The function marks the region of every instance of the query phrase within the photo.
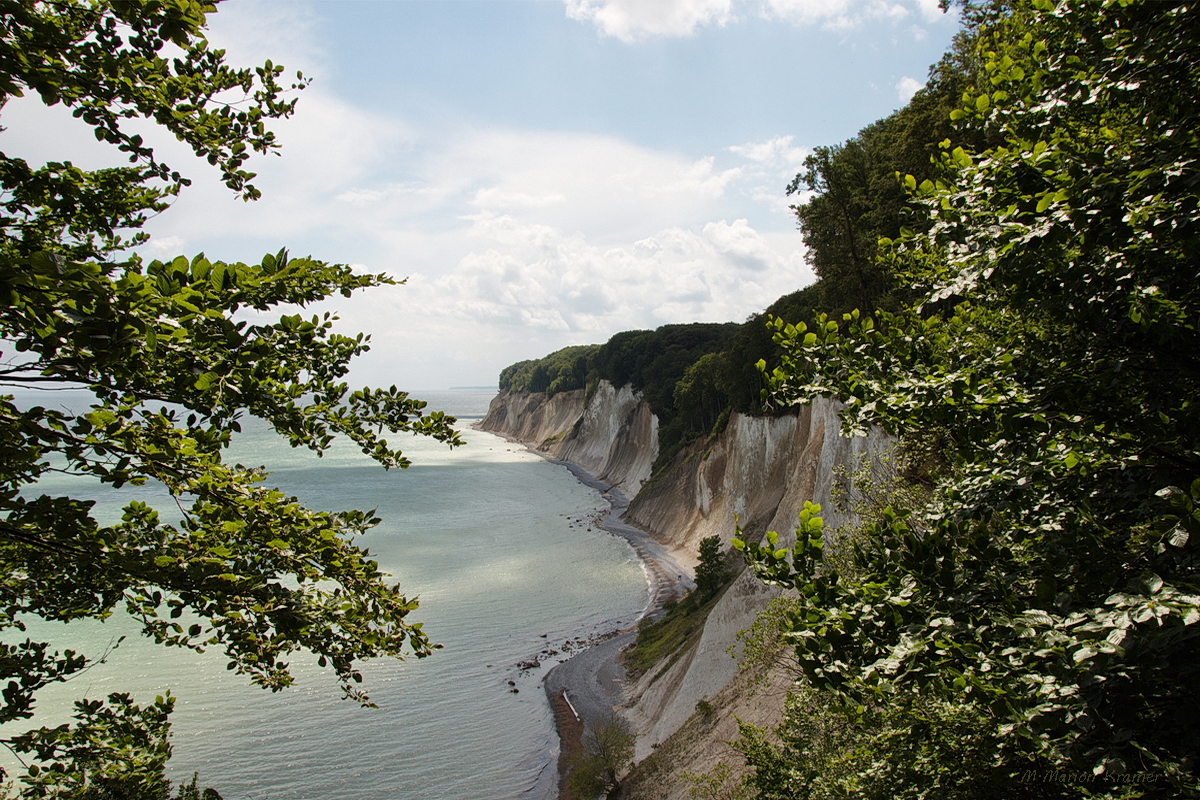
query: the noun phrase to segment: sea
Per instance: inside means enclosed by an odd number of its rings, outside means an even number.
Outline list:
[[[152,644],[118,611],[109,621],[62,624],[31,620],[28,633],[104,661],[39,695],[38,723],[68,722],[73,701],[127,691],[144,704],[169,691],[176,699],[170,776],[177,781],[198,777],[228,800],[540,799],[554,796],[557,739],[541,680],[547,669],[586,639],[635,623],[649,601],[642,567],[626,542],[599,529],[596,519],[608,504],[563,468],[495,435],[468,427],[484,416],[494,389],[412,393],[459,418],[466,445],[453,449],[423,437],[392,439],[414,463],[406,470],[386,471],[343,441],[322,457],[291,447],[259,420],[247,420],[227,459],[271,470],[270,482],[318,510],[375,509],[382,522],[359,540],[409,597],[418,595],[421,607],[412,616],[442,648],[426,659],[378,660],[365,664],[363,685],[378,708],[364,708],[342,697],[332,673],[307,656],[291,661],[297,684],[276,694],[257,688],[228,669],[217,649],[202,654]],[[179,514],[165,493],[153,487],[103,488],[76,477],[51,476],[39,483],[39,491],[94,499],[101,522],[115,521],[130,500],[144,500],[174,522]],[[77,397],[37,396],[40,405],[81,405]],[[0,753],[6,767],[16,766],[12,754]]]

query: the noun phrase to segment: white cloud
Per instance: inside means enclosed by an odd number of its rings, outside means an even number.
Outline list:
[[[507,192],[498,187],[490,187],[477,191],[471,204],[486,209],[509,208],[542,208],[563,203],[566,198],[562,193],[556,193],[540,195],[531,195],[519,192]]]
[[[208,16],[208,38],[226,52],[226,63],[238,65],[262,64],[267,59],[287,67],[283,77],[290,81],[297,70],[302,70],[306,77],[324,77],[323,65],[328,62],[327,54],[319,43],[319,18],[310,3],[291,0],[284,2],[259,2],[227,3],[220,7],[220,13]]]
[[[922,17],[929,21],[933,21],[938,19],[948,12],[942,10],[940,3],[942,0],[916,0],[916,4]]]
[[[856,3],[852,0],[765,0],[763,7],[764,14],[786,20],[798,25],[824,24],[833,27],[844,27],[851,24],[851,13]]]
[[[512,215],[521,221],[535,220],[566,231],[585,231],[605,244],[617,243],[630,234],[637,238],[682,218],[690,218],[712,203],[720,203],[740,174],[739,168],[718,169],[713,158],[687,159],[674,154],[645,148],[609,136],[543,131],[491,129],[465,132],[459,138],[427,144],[432,148],[419,154],[415,169],[425,190],[450,205],[467,200],[457,212],[472,218],[483,210],[493,215]]]
[[[905,103],[909,102],[916,93],[924,87],[924,83],[916,79],[904,75],[897,83],[896,87],[899,99]]]
[[[375,349],[354,368],[353,381],[418,388],[485,383],[509,363],[573,344],[601,342],[621,330],[678,322],[739,320],[813,280],[782,191],[809,151],[783,136],[688,154],[636,145],[617,136],[479,125],[432,130],[386,110],[370,110],[333,96],[323,80],[303,92],[295,117],[275,124],[283,156],[251,159],[263,200],[246,205],[234,197],[208,168],[159,131],[149,134],[166,161],[196,180],[169,212],[150,221],[146,257],[159,258],[204,250],[214,259],[252,261],[285,245],[295,254],[361,265],[363,270],[412,277],[407,286],[382,287],[313,308],[340,312],[342,330],[369,332]],[[230,25],[212,38],[230,46],[234,63],[253,63],[269,56],[311,74],[319,70],[319,54],[304,14],[285,27],[270,27],[279,4],[233,4],[214,19]],[[86,127],[59,110],[18,99],[4,107],[4,151],[52,160],[70,154],[83,166],[111,166],[112,149],[96,143]],[[626,35],[641,36],[654,25],[661,34],[731,21],[731,3],[663,3],[580,4],[598,12],[609,5],[624,14]]]
[[[474,247],[451,272],[437,277],[419,276],[400,302],[410,315],[428,307],[468,323],[484,320],[495,326],[519,329],[529,326],[579,334],[592,341],[602,341],[617,330],[699,320],[719,321],[739,319],[807,280],[797,253],[779,253],[744,219],[711,221],[696,229],[667,227],[647,237],[615,247],[599,247],[585,235],[538,224],[523,223],[510,216],[489,216],[475,220],[470,235]]]
[[[710,25],[722,26],[736,20],[736,11],[743,8],[747,13],[770,19],[780,19],[799,26],[818,25],[830,29],[849,29],[867,20],[887,20],[898,22],[915,12],[927,21],[933,21],[943,14],[935,0],[564,0],[568,18],[593,22],[602,34],[630,43],[649,38],[692,36],[699,27]]]
[[[565,0],[567,16],[573,19],[593,22],[603,34],[628,42],[650,37],[667,36],[691,36],[699,26],[708,25],[724,26],[731,18],[732,0]]]
[[[765,270],[771,268],[782,269],[786,268],[785,258],[771,248],[759,233],[750,227],[746,219],[738,219],[731,225],[723,220],[706,224],[703,229],[704,236],[716,252],[743,268],[755,271]]]
[[[153,221],[150,230],[157,236],[170,236],[193,242],[216,236],[235,239],[261,239],[267,234],[277,243],[312,237],[320,231],[355,229],[354,219],[364,207],[375,207],[386,197],[392,206],[402,205],[412,213],[435,204],[418,192],[404,192],[398,181],[379,182],[380,164],[406,159],[414,146],[414,131],[401,120],[368,112],[321,92],[309,90],[294,117],[273,124],[282,147],[281,157],[259,156],[249,161],[249,169],[258,173],[253,182],[264,194],[260,201],[248,204],[238,200],[219,180],[215,170],[195,158],[176,142],[150,140],[167,162],[195,180],[193,186],[185,190],[168,213]]]
[[[741,174],[740,168],[733,168],[717,172],[712,171],[716,158],[709,156],[692,163],[665,182],[646,185],[646,191],[657,194],[670,194],[683,192],[696,193],[709,198],[719,198],[725,191],[730,182]]]
[[[382,287],[319,307],[340,312],[342,330],[370,332],[374,348],[355,368],[354,380],[419,388],[487,382],[505,365],[571,344],[602,342],[618,331],[678,322],[739,320],[812,280],[790,217],[775,214],[785,176],[807,153],[787,136],[746,144],[701,158],[639,146],[612,136],[501,128],[460,129],[451,137],[420,130],[399,117],[366,111],[325,94],[319,84],[306,91],[295,117],[276,125],[284,156],[252,161],[264,199],[245,205],[214,179],[209,168],[173,150],[168,159],[197,179],[170,212],[151,221],[146,256],[162,258],[204,249],[212,258],[253,260],[286,244],[294,254],[364,265],[363,270],[412,277],[406,286]],[[744,199],[762,196],[768,215],[752,222]],[[37,132],[39,116],[16,127]],[[743,159],[730,167],[729,153]]]
[[[728,147],[730,151],[752,161],[769,166],[781,166],[789,170],[800,166],[811,151],[807,148],[792,146],[793,136],[776,137],[764,142]]]
[[[403,120],[346,107],[315,92],[285,130],[285,156],[262,164],[263,200],[249,205],[233,200],[221,186],[199,181],[170,213],[152,222],[157,247],[203,241],[211,257],[247,260],[286,245],[296,254],[364,265],[364,270],[411,277],[407,286],[381,288],[321,306],[341,312],[344,330],[370,332],[375,348],[355,372],[355,381],[401,382],[412,388],[482,383],[507,364],[572,344],[604,341],[617,331],[675,322],[739,320],[812,280],[791,215],[778,206],[786,176],[806,152],[786,136],[725,150],[743,158],[741,165],[642,147],[611,136],[520,129],[463,129],[453,137],[416,130]]]
[[[175,257],[184,253],[186,244],[184,240],[175,236],[154,238],[144,249],[144,253],[154,259],[164,260]]]
[[[832,29],[846,29],[855,27],[867,20],[887,20],[897,22],[912,13],[905,3],[918,2],[922,0],[906,0],[902,2],[889,2],[885,0],[765,0],[763,7],[765,16],[782,19],[797,25],[818,25]]]
[[[765,141],[729,147],[729,151],[747,160],[747,164],[743,166],[738,189],[756,205],[769,211],[773,218],[790,226],[794,225],[794,217],[790,207],[797,201],[795,196],[789,197],[784,190],[802,169],[804,160],[811,152],[809,148],[792,145],[793,136],[779,136]]]

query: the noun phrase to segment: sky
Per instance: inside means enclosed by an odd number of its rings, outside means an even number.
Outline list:
[[[959,21],[927,0],[228,0],[210,17],[209,38],[234,65],[249,66],[269,59],[311,77],[292,118],[275,123],[282,153],[249,162],[264,197],[249,205],[233,197],[211,169],[159,134],[146,133],[165,160],[195,181],[169,210],[148,223],[147,259],[204,253],[213,260],[254,262],[284,246],[292,253],[403,278],[407,284],[377,288],[313,308],[338,312],[340,331],[370,333],[373,350],[356,362],[350,381],[413,390],[494,385],[502,367],[571,345],[602,342],[618,331],[697,321],[739,321],[814,280],[785,190],[813,147],[838,143],[905,104],[950,43]],[[5,106],[0,144],[6,153],[95,167],[120,163],[68,114],[24,97]]]

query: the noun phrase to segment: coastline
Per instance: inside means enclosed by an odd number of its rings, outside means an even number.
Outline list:
[[[619,653],[636,640],[637,625],[622,630],[615,636],[593,645],[551,668],[544,677],[543,685],[548,700],[555,711],[556,729],[559,740],[559,755],[557,759],[558,797],[566,797],[567,766],[571,756],[583,750],[582,736],[587,727],[610,717],[622,700],[625,672],[618,660]],[[620,490],[599,480],[578,465],[538,453],[549,462],[565,467],[581,482],[597,491],[611,506],[600,521],[601,529],[626,541],[641,562],[648,586],[648,601],[638,620],[657,615],[668,600],[677,599],[695,585],[667,550],[646,532],[625,523],[620,518],[628,508],[629,500]],[[559,711],[565,703],[575,720]],[[532,446],[524,444],[531,452],[539,453]]]
[[[527,443],[519,442],[531,452],[539,455],[549,462],[566,468],[583,484],[597,491],[610,507],[600,521],[600,527],[607,532],[625,540],[637,555],[643,566],[649,591],[649,599],[640,617],[657,613],[666,601],[694,588],[694,583],[667,548],[654,539],[649,533],[620,520],[631,502],[621,490],[598,479],[576,464],[546,455]]]
[[[555,777],[553,794],[542,794],[548,787],[541,782],[523,796],[542,800],[562,796],[567,776],[565,769],[566,759],[582,750],[582,737],[586,727],[611,715],[622,699],[625,670],[618,662],[618,654],[636,639],[637,624],[603,633],[599,640],[551,667],[543,678],[543,688],[554,717],[559,747],[557,755],[551,757]],[[629,507],[629,499],[619,489],[596,478],[577,464],[549,456],[531,444],[496,431],[485,431],[515,444],[553,464],[564,467],[582,483],[598,492],[610,506],[598,522],[601,530],[625,540],[640,562],[646,579],[649,598],[637,620],[658,615],[669,600],[678,598],[694,587],[694,582],[669,551],[648,533],[623,522],[620,518]]]

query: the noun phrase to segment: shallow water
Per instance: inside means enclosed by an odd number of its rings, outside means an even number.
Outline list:
[[[628,545],[589,524],[605,503],[566,471],[488,433],[465,429],[466,446],[452,452],[435,442],[413,437],[404,449],[415,464],[408,470],[386,472],[347,446],[319,458],[292,449],[260,426],[251,426],[235,447],[234,459],[274,470],[270,481],[317,509],[375,508],[384,521],[361,541],[409,595],[420,595],[421,608],[413,615],[444,648],[428,659],[367,664],[364,683],[379,709],[363,709],[341,698],[330,671],[296,658],[297,685],[275,695],[255,688],[225,669],[221,654],[164,649],[136,637],[136,628],[120,618],[101,624],[31,625],[32,637],[48,630],[58,644],[98,655],[116,636],[130,635],[103,663],[42,697],[41,711],[48,722],[64,722],[72,700],[126,690],[144,702],[169,689],[177,698],[171,775],[180,780],[199,770],[201,783],[217,788],[227,800],[243,798],[511,798],[541,794],[554,744],[551,715],[539,683],[544,667],[521,672],[516,665],[615,620],[631,623],[647,602],[644,576]],[[417,395],[467,420],[481,416],[492,393],[460,391]],[[99,515],[114,516],[133,497],[154,502],[166,516],[170,509],[153,489],[125,489],[96,494]],[[80,491],[79,484],[60,478],[43,483],[46,492]]]

